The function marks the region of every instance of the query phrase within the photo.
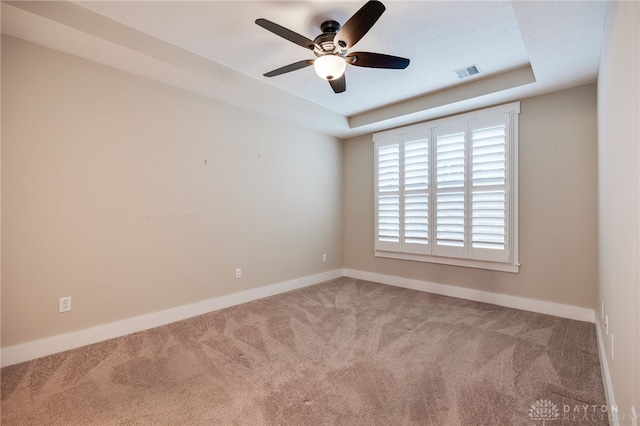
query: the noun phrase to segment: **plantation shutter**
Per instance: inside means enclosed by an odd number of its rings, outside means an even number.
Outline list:
[[[393,139],[376,143],[375,155],[376,166],[376,192],[377,214],[376,221],[377,225],[376,234],[376,249],[385,250],[401,250],[400,233],[400,158],[400,142]]]
[[[429,243],[429,138],[429,132],[421,131],[402,135],[403,159],[403,192],[404,204],[403,215],[404,219],[403,238],[403,252],[428,254],[430,250]]]
[[[514,103],[374,134],[375,226],[375,255],[390,258],[439,263],[513,272],[518,272],[517,153],[517,137],[519,104]]]
[[[465,216],[466,190],[465,176],[466,170],[465,160],[466,150],[466,124],[461,122],[438,127],[434,129],[435,151],[435,174],[436,182],[435,195],[436,217],[435,227],[436,237],[434,253],[441,256],[464,257],[467,236]]]
[[[470,121],[471,147],[471,190],[471,239],[470,256],[477,259],[495,261],[508,261],[509,253],[507,249],[508,236],[508,212],[507,208],[509,201],[508,151],[509,117],[507,114]]]

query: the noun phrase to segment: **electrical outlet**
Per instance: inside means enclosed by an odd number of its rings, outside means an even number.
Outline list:
[[[61,297],[59,300],[59,311],[60,313],[64,312],[68,312],[71,311],[71,307],[72,299],[69,295],[69,297]]]
[[[322,262],[326,262],[327,260],[327,256],[328,255],[324,254],[322,256]]]
[[[236,268],[235,273],[235,277],[236,279],[240,279],[242,276],[242,269],[240,268]]]

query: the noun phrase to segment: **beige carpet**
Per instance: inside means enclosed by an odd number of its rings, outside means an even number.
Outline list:
[[[577,406],[601,406],[605,404],[593,324],[413,291],[349,278],[340,279],[189,319],[181,322],[2,369],[2,425],[446,425],[542,425],[607,424],[607,414],[575,411]]]

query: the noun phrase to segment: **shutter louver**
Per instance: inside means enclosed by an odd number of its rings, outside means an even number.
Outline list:
[[[505,246],[505,191],[488,191],[486,192],[474,192],[472,196],[472,244],[474,248],[497,249],[504,250]]]
[[[448,192],[437,194],[437,244],[443,246],[464,247],[464,229],[465,225],[464,216],[464,193],[460,192]]]
[[[391,242],[400,242],[400,198],[399,194],[400,184],[400,150],[398,144],[379,147],[378,153],[378,241]]]
[[[428,244],[429,236],[428,230],[429,224],[429,199],[428,195],[429,177],[429,150],[428,139],[424,139],[405,143],[404,148],[404,189],[405,193],[404,216],[404,242],[411,244],[419,244],[424,245]]]
[[[438,134],[436,138],[436,178],[437,184],[436,207],[436,253],[443,255],[463,255],[462,250],[465,246],[465,196],[464,192],[465,182],[465,131]]]
[[[379,198],[378,237],[379,241],[394,242],[399,242],[399,237],[400,233],[399,196],[395,195],[389,196],[380,196]]]
[[[458,133],[437,137],[437,188],[451,188],[464,186],[464,157],[465,133]]]
[[[490,260],[506,260],[506,231],[507,227],[506,210],[507,194],[506,190],[507,174],[507,147],[506,143],[507,127],[500,122],[501,118],[495,118],[475,122],[471,134],[471,226],[471,249],[475,257]]]
[[[379,149],[378,166],[378,190],[382,193],[392,191],[398,191],[400,186],[399,150],[399,145],[383,146]]]
[[[424,140],[411,142],[405,144],[405,177],[404,181],[405,187],[405,191],[416,190],[426,190],[428,187],[428,163],[429,159],[428,150],[428,140]]]
[[[505,126],[496,126],[496,127],[474,130],[472,133],[472,180],[473,186],[492,185],[505,185],[505,152],[506,148],[505,141]]]
[[[405,234],[404,239],[405,243],[422,244],[428,244],[428,194],[422,195],[405,195]]]

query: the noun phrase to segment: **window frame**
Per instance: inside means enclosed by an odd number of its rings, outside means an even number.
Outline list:
[[[518,117],[520,110],[520,102],[515,102],[483,109],[380,132],[373,133],[374,158],[374,256],[379,257],[468,267],[515,273],[519,273],[518,232]],[[472,184],[471,156],[473,123],[491,120],[498,117],[506,117],[505,142],[505,167],[506,173],[504,185],[505,197],[505,247],[504,256],[495,256],[487,255],[487,249],[473,248],[471,238],[471,197],[474,192]],[[436,180],[436,167],[437,161],[434,137],[439,130],[456,127],[464,128],[465,136],[464,149],[465,153],[464,191],[465,244],[463,249],[458,247],[445,247],[436,244],[436,198],[439,192]],[[428,234],[428,243],[411,247],[403,242],[405,221],[404,212],[404,150],[405,144],[421,140],[428,139]],[[399,145],[398,209],[399,241],[395,242],[379,241],[379,197],[379,147]],[[474,252],[481,255],[474,257]]]

